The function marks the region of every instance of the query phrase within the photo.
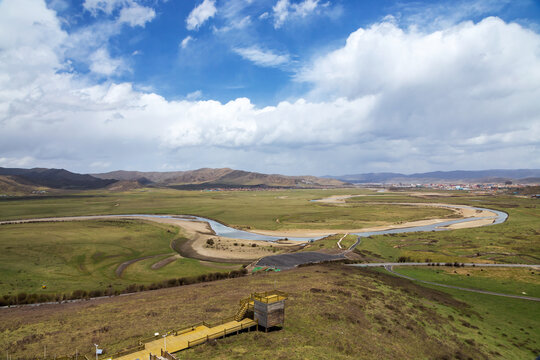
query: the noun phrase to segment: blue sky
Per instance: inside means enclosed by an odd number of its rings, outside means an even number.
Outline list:
[[[155,13],[155,17],[142,26],[124,27],[117,35],[109,37],[108,48],[112,56],[127,58],[127,71],[112,74],[106,80],[133,82],[139,86],[150,88],[169,99],[178,99],[197,92],[201,92],[201,98],[226,102],[241,97],[249,97],[255,105],[271,105],[284,99],[300,97],[306,90],[306,86],[294,82],[295,72],[313,57],[342,46],[349,34],[361,27],[366,27],[390,15],[402,20],[402,26],[415,25],[427,28],[435,26],[428,21],[433,12],[442,17],[459,17],[448,21],[479,20],[488,15],[497,16],[509,22],[514,20],[530,26],[529,20],[540,18],[540,6],[538,2],[528,1],[491,1],[482,6],[472,6],[470,1],[456,2],[468,8],[464,14],[454,14],[454,4],[443,1],[426,1],[404,2],[373,0],[369,1],[312,1],[314,9],[301,15],[290,15],[279,23],[274,10],[278,0],[244,1],[208,1],[216,10],[215,14],[203,22],[196,29],[189,29],[186,22],[189,15],[203,1],[154,1],[138,2]],[[120,5],[109,13],[98,9],[93,13],[84,8],[85,2],[49,1],[49,6],[60,3],[58,15],[65,20],[63,27],[67,32],[75,32],[101,22],[114,21],[122,9]],[[236,50],[255,48],[267,53],[285,57],[283,63],[262,65],[242,57]],[[77,69],[82,73],[88,73],[88,67],[79,63]],[[289,7],[311,1],[288,1]],[[420,17],[422,22],[412,23]]]
[[[0,0],[0,99],[0,129],[6,138],[0,144],[0,167],[61,167],[80,172],[99,172],[119,169],[157,171],[193,169],[203,167],[229,167],[271,173],[322,175],[385,171],[413,172],[437,170],[540,167],[540,4],[534,0],[418,1],[274,0],[185,1],[163,0]]]

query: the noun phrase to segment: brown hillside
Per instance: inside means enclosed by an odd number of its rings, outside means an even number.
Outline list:
[[[320,178],[313,176],[288,176],[276,174],[265,174],[225,168],[212,169],[210,168],[203,168],[196,170],[172,172],[149,172],[127,171],[117,171],[100,174],[93,174],[93,176],[103,179],[114,179],[122,181],[134,181],[144,178],[158,185],[169,186],[169,185],[180,186],[184,185],[233,186],[259,186],[282,187],[319,187],[328,186],[337,187],[346,185],[340,180]]]
[[[48,188],[36,186],[29,183],[21,179],[15,177],[9,176],[0,176],[0,195],[20,195],[31,194],[35,190],[48,190]]]

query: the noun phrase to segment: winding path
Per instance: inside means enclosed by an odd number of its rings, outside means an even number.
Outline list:
[[[119,265],[115,271],[116,276],[120,278],[122,277],[123,273],[127,268],[129,266],[134,263],[144,260],[158,257],[168,255],[168,253],[164,253],[166,254],[150,255],[130,260],[127,261]]]

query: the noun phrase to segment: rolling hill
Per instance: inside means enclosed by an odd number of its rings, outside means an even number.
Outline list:
[[[116,182],[116,180],[110,179],[100,179],[87,174],[78,174],[62,169],[57,169],[35,168],[31,169],[9,168],[0,168],[0,176],[10,179],[3,182],[9,181],[12,187],[16,184],[20,187],[23,185],[29,187],[46,187],[56,189],[86,190],[103,188],[111,184]]]
[[[149,172],[127,171],[117,171],[99,174],[91,174],[95,177],[102,179],[112,179],[124,181],[149,181],[153,183],[157,186],[167,186],[177,188],[199,188],[222,187],[230,188],[241,187],[279,187],[296,188],[339,187],[347,184],[340,180],[310,176],[287,176],[275,174],[264,174],[226,168],[213,169],[205,168],[196,170],[172,172]]]

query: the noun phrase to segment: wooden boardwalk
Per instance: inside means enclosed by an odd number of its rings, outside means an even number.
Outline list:
[[[202,325],[179,332],[175,335],[170,335],[166,337],[166,350],[164,346],[164,339],[160,337],[153,341],[144,344],[144,349],[119,357],[114,357],[114,359],[123,360],[148,360],[150,353],[159,355],[162,348],[170,353],[177,352],[205,342],[210,339],[216,339],[235,332],[255,326],[258,323],[252,319],[245,318],[239,321],[234,320],[213,327],[209,327]]]

